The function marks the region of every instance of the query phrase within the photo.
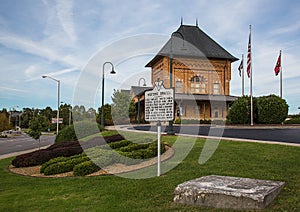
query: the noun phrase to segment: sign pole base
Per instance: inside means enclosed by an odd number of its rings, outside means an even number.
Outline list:
[[[157,143],[158,147],[158,151],[157,149],[158,154],[157,161],[158,159],[157,164],[157,176],[158,176],[162,175],[160,174],[161,168],[160,169],[161,157],[161,123],[162,122],[158,121],[157,126],[157,131],[158,145]]]

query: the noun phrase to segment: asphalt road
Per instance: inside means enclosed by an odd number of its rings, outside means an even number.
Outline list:
[[[220,127],[200,126],[190,125],[182,126],[176,126],[176,124],[173,128],[175,133],[194,135],[211,136],[223,137],[230,138],[236,138],[257,140],[268,141],[282,142],[291,143],[300,143],[300,128],[280,128],[276,127],[272,128],[255,128],[257,127],[249,128],[224,128]],[[155,131],[157,130],[155,126],[149,127],[151,126],[137,126],[133,128],[137,129],[135,130]],[[162,126],[162,132],[167,132],[169,126]]]
[[[39,147],[39,141],[35,140],[23,132],[21,135],[18,135],[7,138],[0,138],[0,156],[3,155],[11,153],[20,152],[22,151],[34,149]],[[41,138],[41,147],[49,145],[54,143],[55,137],[55,135],[42,135]]]

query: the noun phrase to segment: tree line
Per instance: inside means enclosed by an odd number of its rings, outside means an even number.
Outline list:
[[[53,109],[49,106],[43,109],[31,108],[24,108],[19,111],[15,109],[9,111],[5,108],[0,111],[0,131],[12,129],[16,127],[16,126],[27,129],[30,128],[35,128],[38,126],[30,126],[33,125],[37,125],[37,122],[41,127],[41,131],[56,131],[56,124],[51,123],[52,118],[57,118],[57,109]],[[104,115],[105,125],[109,125],[113,124],[112,118],[116,122],[120,123],[129,120],[131,115],[135,113],[135,108],[134,104],[131,100],[129,93],[117,90],[114,90],[112,97],[112,104],[104,104]],[[82,105],[75,105],[73,108],[70,104],[62,103],[59,108],[59,117],[63,119],[63,123],[59,125],[59,130],[69,125],[73,125],[73,121],[80,121],[88,119],[95,119],[100,125],[101,121],[101,115],[102,107],[99,107],[97,110],[93,108],[87,108]]]

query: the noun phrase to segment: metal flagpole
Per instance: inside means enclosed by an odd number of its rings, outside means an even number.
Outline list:
[[[280,98],[282,98],[282,67],[281,58],[282,50],[280,50],[280,56],[279,54],[280,60]]]
[[[253,126],[253,99],[252,84],[252,49],[250,45],[250,53],[249,51],[250,57],[250,90],[251,106],[251,126]],[[249,40],[251,46],[251,25],[249,25],[250,33],[250,38]]]
[[[242,63],[242,96],[244,96],[244,66]],[[242,54],[242,61],[244,64],[243,60],[244,62],[244,54]]]

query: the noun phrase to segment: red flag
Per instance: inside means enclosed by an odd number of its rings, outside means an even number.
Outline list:
[[[281,65],[281,54],[280,54],[277,61],[276,65],[274,69],[275,75],[277,76],[280,71]]]
[[[251,61],[252,63],[251,58],[251,32],[250,30],[249,38],[248,47],[247,62],[247,72],[248,78],[250,78],[251,70]]]

